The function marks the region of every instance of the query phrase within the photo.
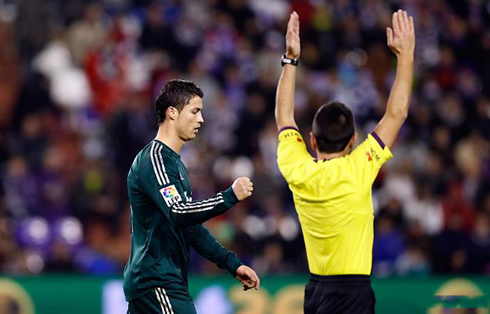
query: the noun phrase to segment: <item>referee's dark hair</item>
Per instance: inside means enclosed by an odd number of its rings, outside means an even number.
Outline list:
[[[312,131],[317,143],[319,151],[325,153],[333,153],[343,151],[355,133],[353,112],[349,108],[342,103],[338,102],[333,102],[323,105],[318,109],[313,120]]]
[[[203,98],[204,95],[201,89],[191,81],[179,79],[170,79],[165,85],[160,92],[156,100],[156,107],[157,119],[158,125],[165,121],[166,112],[169,107],[175,107],[180,113],[184,107],[184,106],[188,104],[190,100],[196,96]]]

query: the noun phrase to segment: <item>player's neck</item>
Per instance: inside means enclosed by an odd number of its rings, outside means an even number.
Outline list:
[[[180,154],[181,149],[185,143],[184,141],[179,138],[174,128],[172,128],[168,125],[165,123],[160,124],[156,137],[154,138],[162,142],[178,154]]]

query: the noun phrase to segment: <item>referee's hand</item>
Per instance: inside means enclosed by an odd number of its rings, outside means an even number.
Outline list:
[[[260,280],[255,271],[249,267],[244,265],[241,265],[237,270],[235,278],[243,284],[243,288],[245,292],[246,291],[250,289],[255,288],[255,290],[258,290],[260,286]]]
[[[294,59],[298,59],[300,56],[300,46],[299,19],[299,15],[295,11],[290,14],[290,18],[287,26],[286,41],[286,57]]]
[[[238,177],[234,182],[232,186],[232,188],[235,194],[239,201],[241,201],[252,195],[253,188],[253,184],[251,180],[247,177]]]
[[[413,17],[408,15],[406,11],[402,10],[397,10],[399,11],[393,13],[392,20],[392,28],[388,27],[386,30],[387,34],[387,43],[389,47],[398,58],[408,58],[413,59],[415,46],[415,37],[414,24]]]

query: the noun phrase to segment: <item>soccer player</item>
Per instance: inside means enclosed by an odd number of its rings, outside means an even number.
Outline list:
[[[131,252],[129,260],[124,271],[124,292],[129,305],[128,314],[189,314],[196,313],[193,301],[188,291],[188,270],[190,247],[222,268],[226,269],[242,283],[245,291],[251,288],[258,289],[260,282],[255,272],[240,262],[235,253],[228,251],[220,245],[205,227],[200,224],[225,212],[234,205],[250,196],[253,190],[253,185],[249,178],[242,177],[235,180],[232,186],[208,199],[197,201],[192,201],[192,193],[186,170],[179,154],[182,147],[186,142],[195,138],[204,120],[202,116],[202,101],[203,93],[193,82],[181,80],[169,80],[156,99],[156,110],[159,126],[157,136],[136,157],[129,171],[127,182],[131,212]]]
[[[279,136],[277,156],[279,169],[289,185],[302,228],[311,276],[305,290],[304,312],[308,314],[331,313],[374,313],[375,298],[370,281],[372,261],[374,215],[371,194],[372,185],[382,165],[393,156],[389,150],[407,116],[412,85],[415,38],[413,20],[406,12],[400,10],[392,15],[392,28],[387,28],[388,45],[398,58],[396,78],[387,105],[385,114],[372,133],[355,149],[356,136],[353,115],[350,109],[342,103],[334,102],[321,106],[315,114],[310,135],[310,143],[317,156],[313,158],[308,152],[304,140],[298,130],[294,117],[294,97],[296,68],[300,54],[299,22],[297,12],[292,13],[288,24],[286,38],[286,52],[282,59],[283,71],[278,84],[275,115]]]

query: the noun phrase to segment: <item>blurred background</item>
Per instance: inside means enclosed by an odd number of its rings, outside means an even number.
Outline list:
[[[389,1],[373,0],[205,0],[201,1],[99,0],[0,0],[0,272],[8,278],[48,278],[55,274],[99,275],[120,278],[129,254],[129,208],[126,189],[126,175],[134,157],[157,133],[154,99],[165,82],[173,77],[193,80],[204,92],[204,126],[197,139],[187,144],[182,152],[196,199],[206,198],[230,185],[238,175],[249,175],[255,183],[254,196],[206,225],[218,239],[261,275],[302,275],[300,283],[306,283],[308,270],[301,232],[290,192],[276,165],[277,132],[272,114],[288,15],[293,9],[300,14],[302,51],[296,90],[296,119],[306,139],[313,116],[320,104],[334,100],[345,102],[354,112],[361,140],[371,131],[383,113],[396,70],[396,59],[386,46],[385,28],[391,24],[391,13],[401,7],[414,16],[417,36],[415,79],[410,113],[393,150],[394,158],[384,166],[372,190],[376,214],[373,274],[376,278],[432,278],[438,276],[490,275],[490,0],[393,0]],[[193,252],[190,271],[197,276],[224,275],[217,267]]]

